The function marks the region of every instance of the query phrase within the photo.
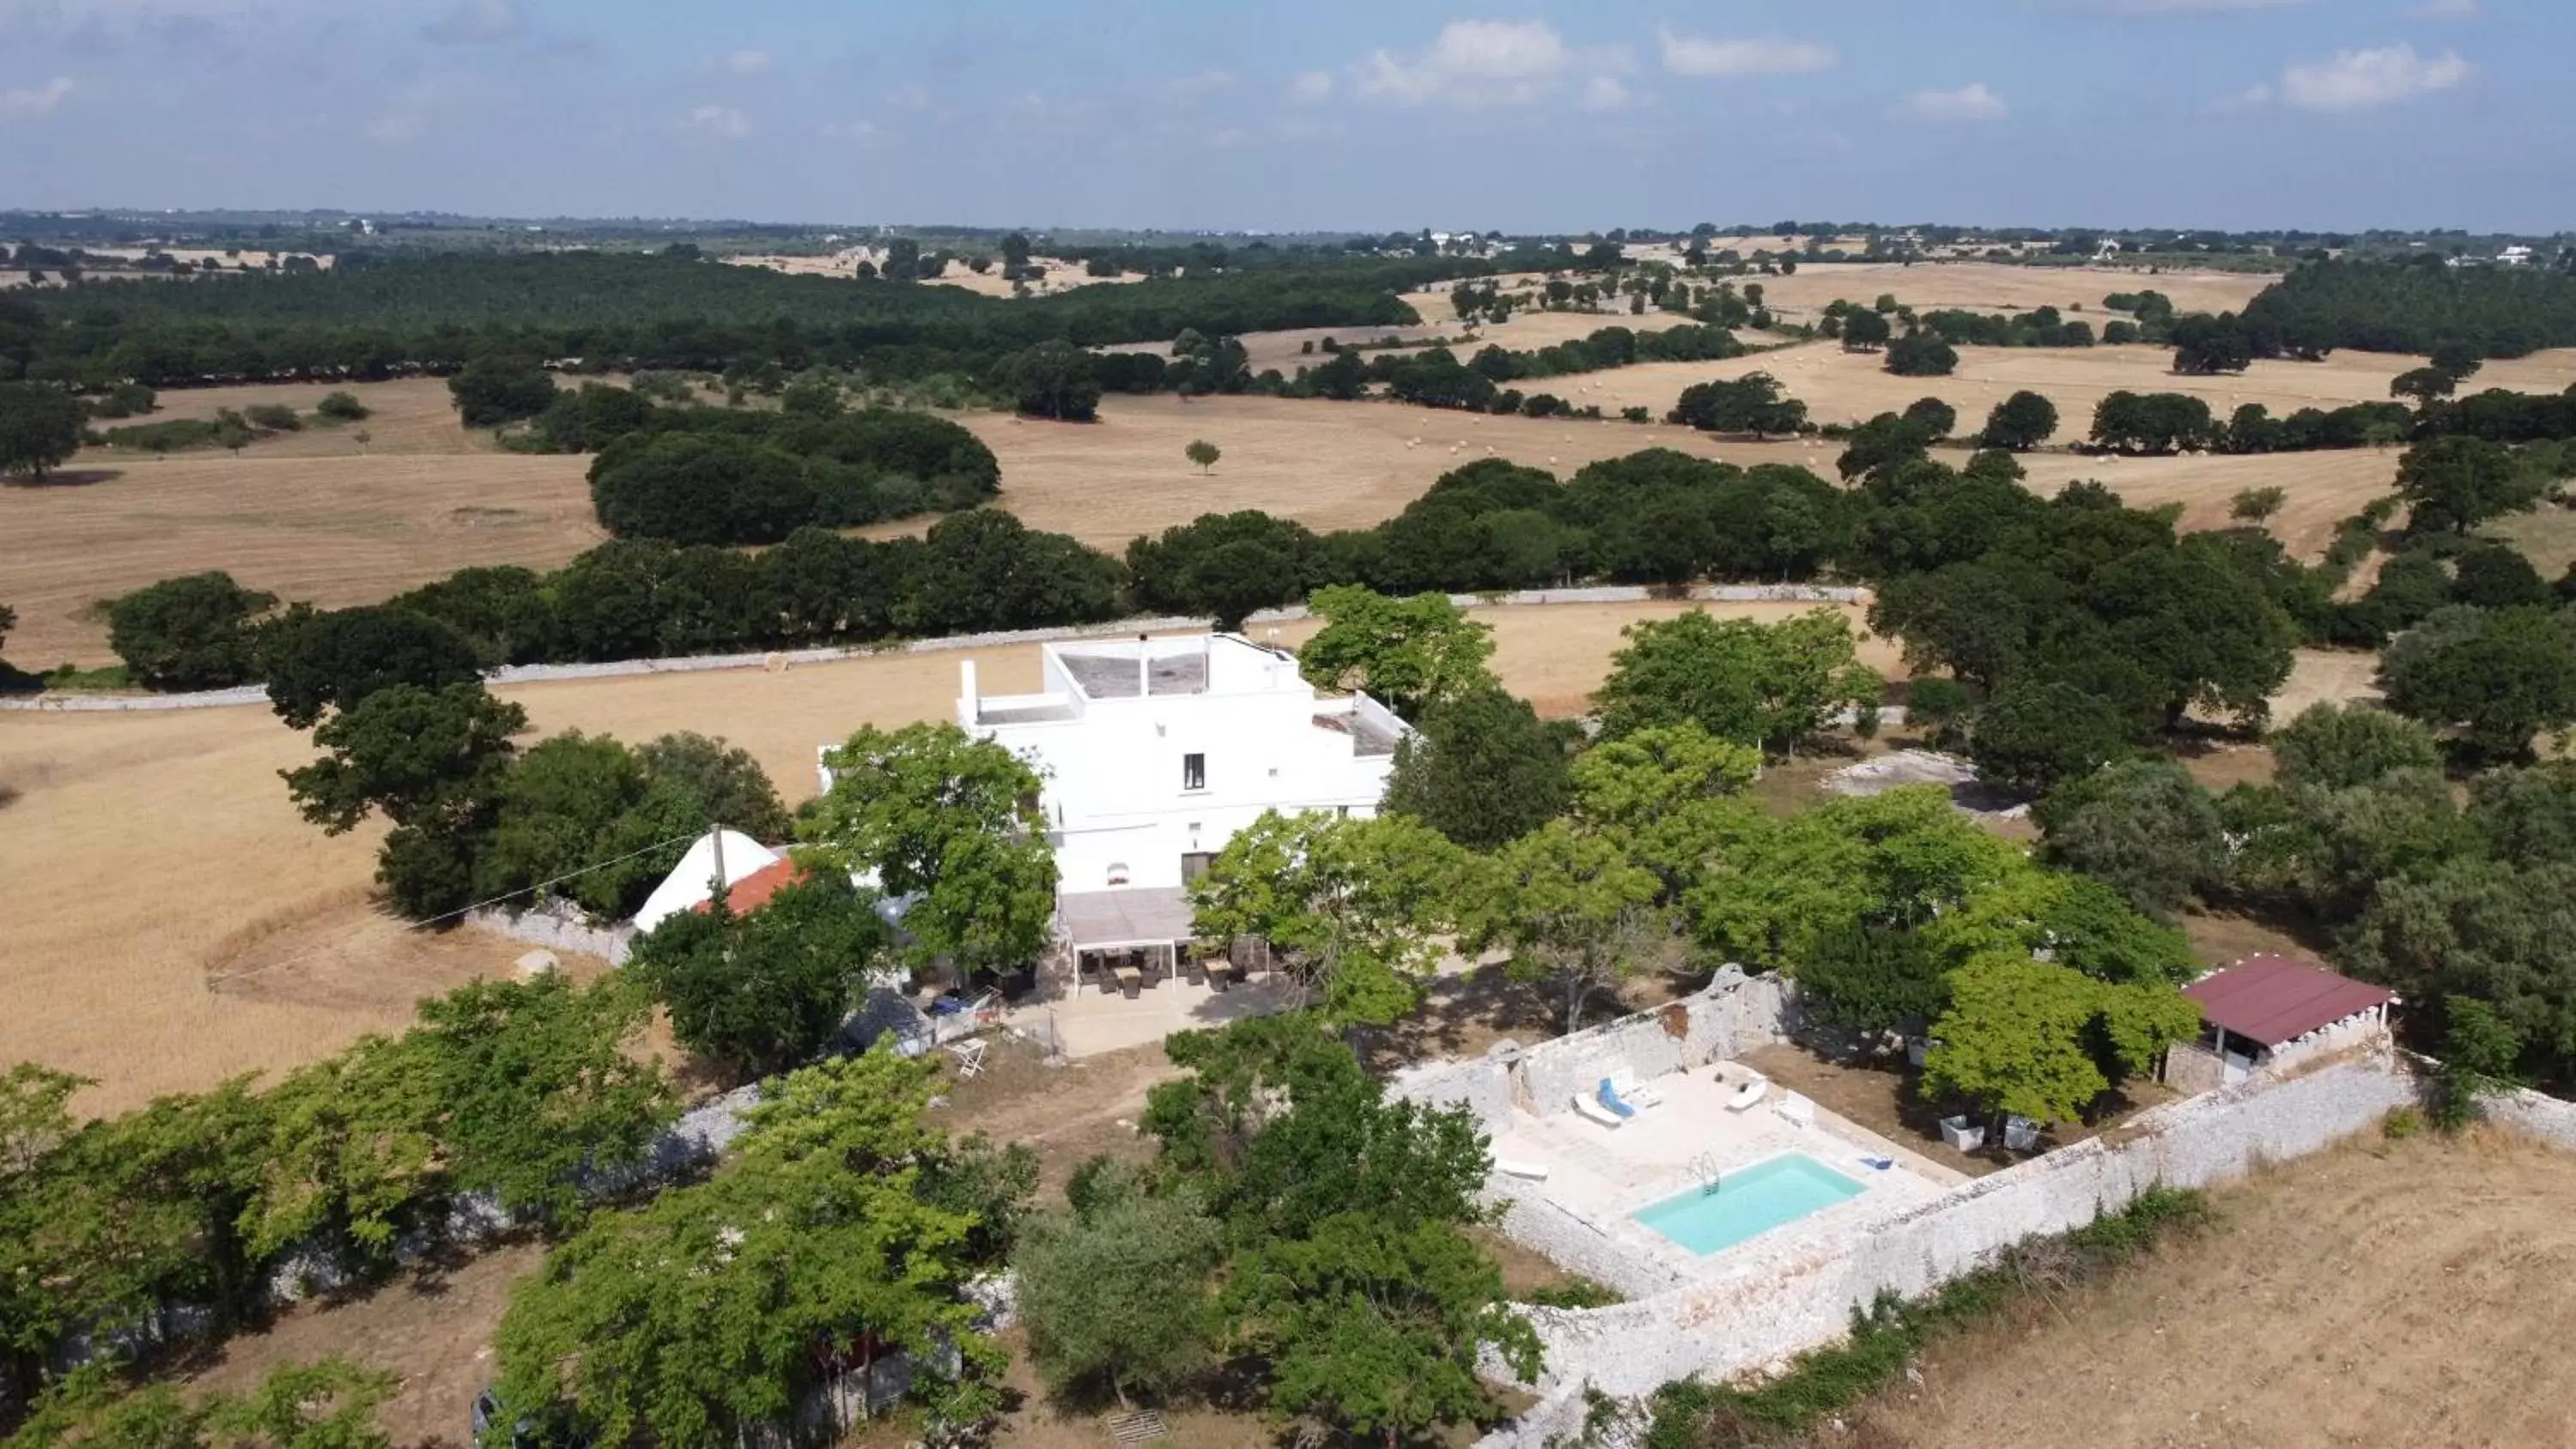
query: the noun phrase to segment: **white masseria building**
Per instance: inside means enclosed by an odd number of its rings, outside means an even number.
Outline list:
[[[1059,922],[1076,957],[1159,950],[1174,967],[1191,917],[1182,889],[1236,833],[1270,810],[1371,816],[1382,800],[1405,724],[1373,698],[1322,696],[1301,677],[1294,652],[1230,634],[1068,642],[1041,646],[1041,693],[984,696],[972,660],[963,663],[956,718],[967,732],[998,741],[1031,762],[1043,776],[1042,806],[1059,867]]]

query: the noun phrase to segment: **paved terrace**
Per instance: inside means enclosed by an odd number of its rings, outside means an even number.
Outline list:
[[[1516,1110],[1494,1137],[1495,1162],[1545,1165],[1550,1174],[1533,1189],[1599,1234],[1620,1254],[1690,1278],[1704,1277],[1750,1247],[1772,1249],[1791,1240],[1864,1231],[1867,1224],[1924,1203],[1965,1178],[1818,1107],[1809,1125],[1794,1123],[1776,1111],[1785,1094],[1775,1082],[1762,1102],[1740,1113],[1725,1108],[1750,1069],[1722,1062],[1715,1073],[1706,1069],[1664,1076],[1653,1081],[1663,1100],[1613,1129],[1583,1117],[1562,1101],[1538,1103],[1542,1116]],[[1709,1165],[1722,1175],[1788,1152],[1801,1153],[1862,1185],[1860,1195],[1703,1257],[1633,1220],[1632,1213],[1702,1184]],[[1894,1158],[1894,1166],[1880,1171],[1863,1158]]]

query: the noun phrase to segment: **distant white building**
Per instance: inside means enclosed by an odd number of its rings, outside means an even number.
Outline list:
[[[2526,245],[2510,245],[2503,248],[2497,255],[2496,260],[2501,266],[2529,266],[2535,258],[2534,248]]]

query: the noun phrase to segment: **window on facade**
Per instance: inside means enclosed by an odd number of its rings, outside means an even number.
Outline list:
[[[1201,753],[1187,753],[1182,757],[1183,790],[1201,790],[1206,788],[1206,777],[1205,756]]]

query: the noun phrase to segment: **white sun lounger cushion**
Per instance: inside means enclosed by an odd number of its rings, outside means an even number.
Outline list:
[[[1610,1128],[1617,1128],[1625,1120],[1598,1101],[1594,1093],[1578,1091],[1572,1094],[1573,1109],[1588,1119]]]
[[[1748,1110],[1763,1100],[1769,1085],[1767,1079],[1756,1078],[1738,1090],[1726,1104],[1729,1111],[1740,1112]]]
[[[1513,1159],[1497,1159],[1495,1165],[1498,1170],[1507,1175],[1534,1181],[1544,1181],[1550,1176],[1551,1168],[1545,1164]]]

